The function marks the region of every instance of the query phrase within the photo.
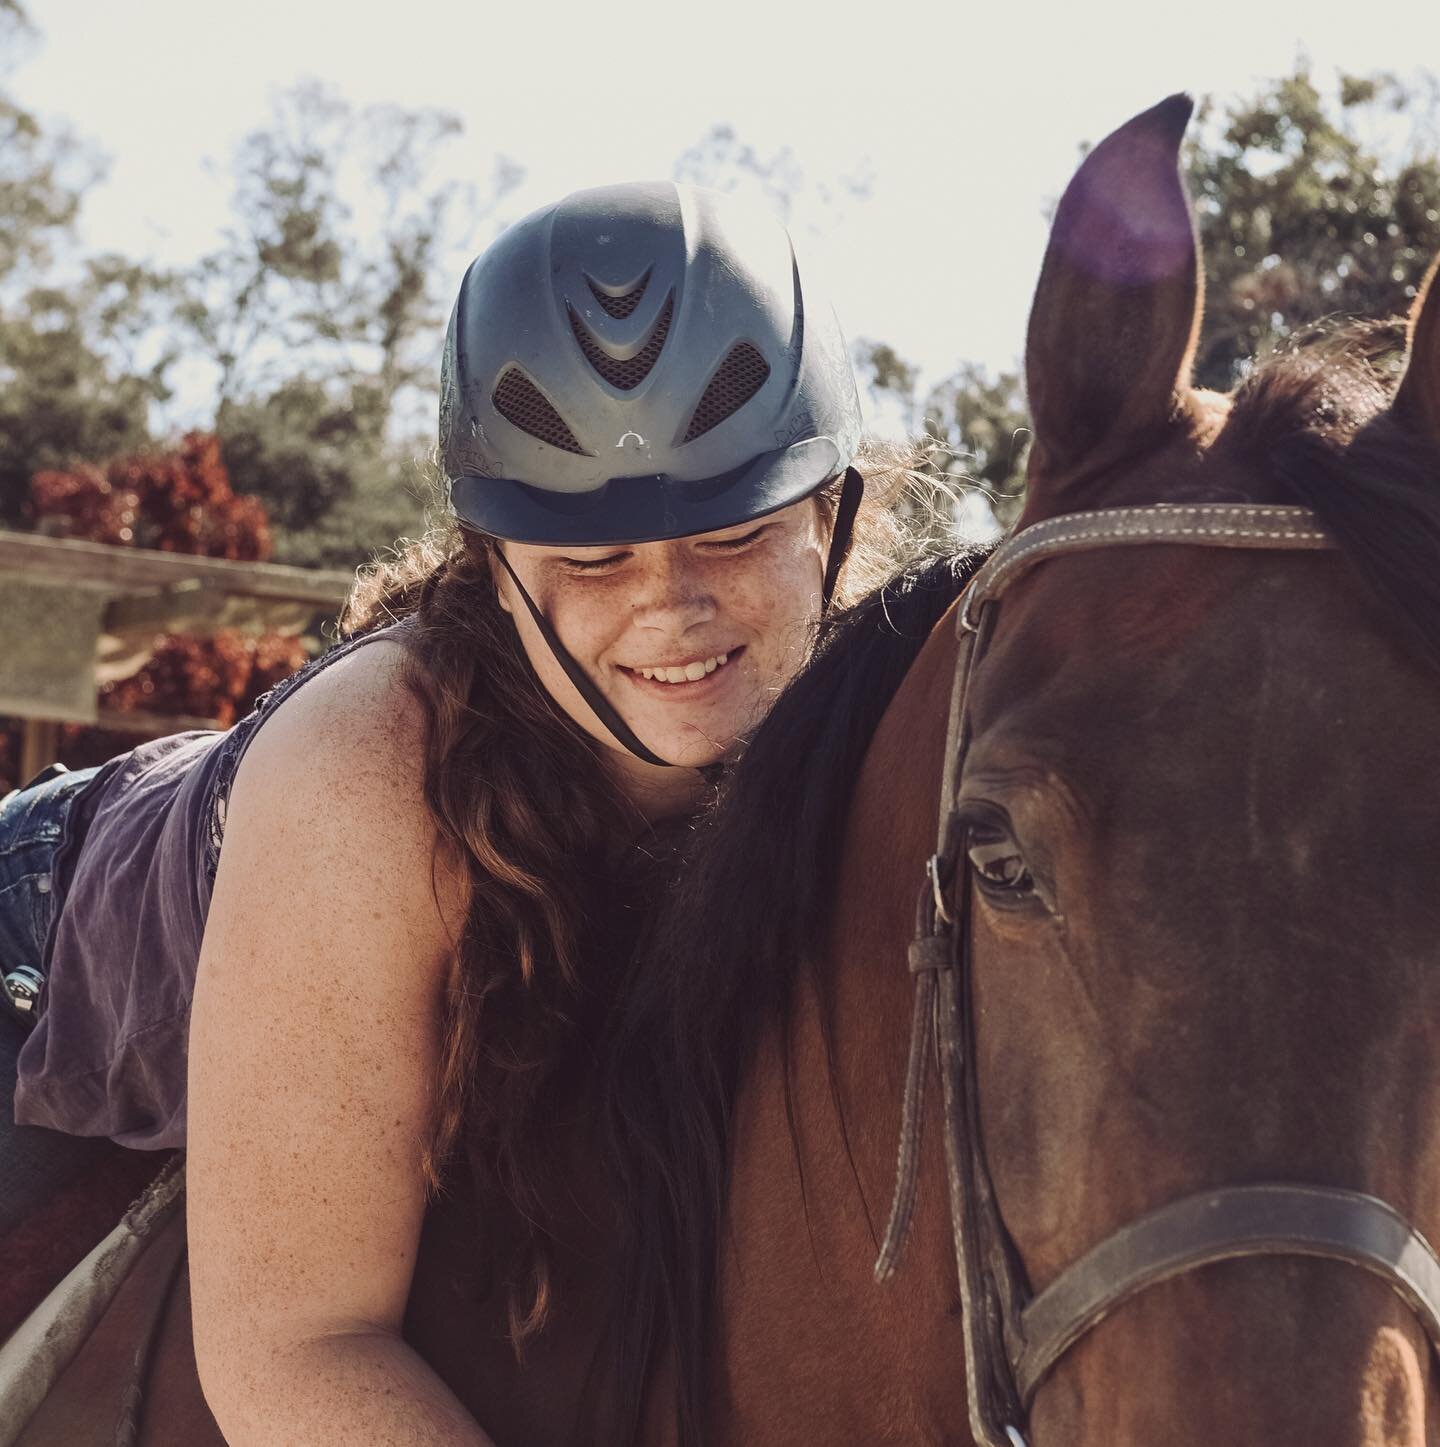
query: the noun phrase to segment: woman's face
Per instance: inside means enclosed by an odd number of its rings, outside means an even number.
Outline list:
[[[804,659],[819,612],[828,530],[817,502],[807,499],[757,522],[681,539],[621,546],[556,548],[504,543],[506,558],[564,645],[636,734],[653,752],[673,764],[694,768],[720,761],[760,719]],[[622,756],[617,762],[633,778],[659,772],[626,752],[584,702],[547,646],[503,567],[496,569],[500,602],[513,616],[531,665],[549,692],[581,729]]]

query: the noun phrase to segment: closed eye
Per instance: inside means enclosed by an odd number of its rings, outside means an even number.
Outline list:
[[[611,567],[628,558],[630,554],[627,550],[598,558],[586,559],[567,557],[558,558],[558,562],[570,571],[583,573],[598,572]]]
[[[763,534],[768,531],[769,525],[763,524],[738,537],[711,541],[701,544],[702,547],[719,551],[735,551],[743,548],[756,541]]]

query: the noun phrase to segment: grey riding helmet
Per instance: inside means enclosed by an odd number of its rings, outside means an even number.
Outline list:
[[[787,231],[773,218],[734,196],[663,181],[581,190],[513,225],[469,266],[451,317],[442,368],[440,444],[453,510],[463,522],[503,540],[553,546],[630,544],[685,536],[742,524],[798,501],[849,469],[861,438],[859,399],[843,337],[832,308],[802,276]]]

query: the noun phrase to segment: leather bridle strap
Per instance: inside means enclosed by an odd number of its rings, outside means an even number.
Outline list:
[[[1143,1289],[1193,1269],[1218,1262],[1260,1256],[1307,1256],[1351,1263],[1373,1272],[1394,1289],[1416,1315],[1435,1349],[1440,1352],[1440,1263],[1431,1247],[1395,1210],[1379,1199],[1353,1191],[1307,1185],[1261,1184],[1203,1192],[1175,1201],[1118,1230],[1065,1270],[1022,1309],[1023,1348],[1013,1368],[1021,1401],[1028,1409],[1036,1390],[1065,1351],[1117,1306]]]
[[[1115,508],[1058,516],[1035,523],[1001,544],[966,591],[958,620],[960,630],[973,632],[982,605],[999,597],[1016,579],[1045,559],[1060,555],[1103,548],[1147,544],[1185,544],[1238,549],[1309,550],[1333,548],[1333,542],[1308,509],[1278,505],[1168,504]]]

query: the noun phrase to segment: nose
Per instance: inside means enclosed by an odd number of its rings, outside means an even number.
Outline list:
[[[673,636],[709,622],[716,616],[718,605],[705,570],[692,561],[687,550],[675,544],[655,544],[655,552],[647,559],[632,606],[632,619],[637,626],[662,631]]]

